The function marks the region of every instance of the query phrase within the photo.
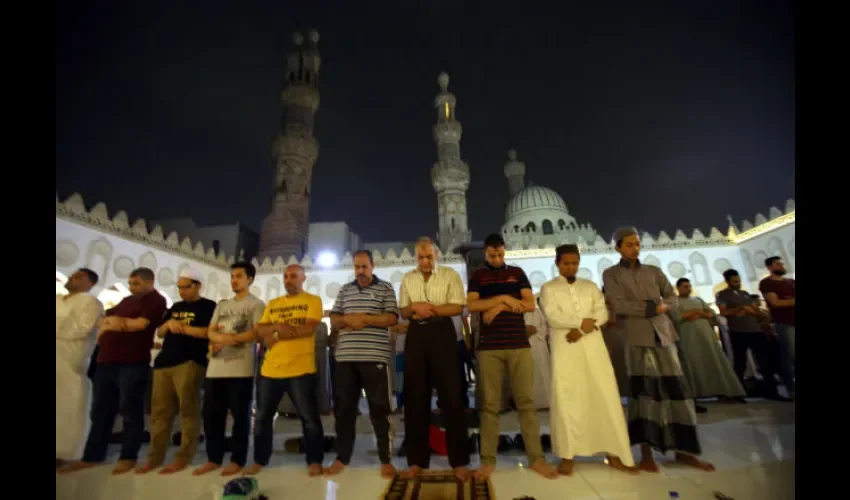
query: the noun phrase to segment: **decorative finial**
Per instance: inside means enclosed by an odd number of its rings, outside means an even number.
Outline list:
[[[447,88],[449,83],[449,75],[445,72],[441,72],[437,80],[442,92],[447,92]]]
[[[735,223],[733,218],[731,215],[727,215],[727,220],[731,226],[735,226]]]
[[[308,36],[309,40],[314,44],[318,43],[320,38],[317,30],[314,29],[309,31]]]
[[[303,35],[299,32],[295,32],[293,35],[293,41],[296,46],[300,46],[303,42]]]
[[[517,159],[517,154],[516,150],[512,149],[508,151],[508,156],[510,161],[516,161]]]

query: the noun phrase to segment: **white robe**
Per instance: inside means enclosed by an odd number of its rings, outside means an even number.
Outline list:
[[[540,303],[550,328],[550,338],[552,362],[552,385],[550,407],[550,427],[554,454],[564,459],[601,454],[609,454],[620,458],[626,466],[634,466],[626,423],[613,368],[602,334],[598,328],[574,343],[567,342],[566,337],[570,329],[579,328],[584,318],[595,319],[598,327],[606,323],[608,314],[604,298],[596,284],[588,280],[578,278],[570,285],[565,278],[559,276],[543,285],[540,296]]]
[[[90,402],[90,382],[87,376],[88,365],[94,348],[97,324],[104,311],[100,303],[95,297],[86,293],[80,293],[70,296],[56,295],[56,458],[66,460],[75,460],[81,457],[89,423],[88,413]]]
[[[529,337],[534,368],[533,404],[536,409],[548,409],[551,389],[551,370],[550,353],[548,343],[549,329],[545,317],[540,309],[536,308],[533,312],[525,313],[524,317],[526,325],[536,327],[537,333]]]

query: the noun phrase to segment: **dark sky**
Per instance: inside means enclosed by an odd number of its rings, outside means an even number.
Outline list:
[[[474,237],[479,240],[502,225],[508,185],[502,170],[510,147],[527,163],[527,179],[560,192],[577,221],[592,223],[607,238],[616,225],[633,224],[647,231],[726,227],[726,213],[747,219],[794,196],[795,155],[794,2],[727,0],[584,2],[594,6],[562,7],[560,2],[510,2],[511,9],[463,7],[460,1],[401,2],[171,1],[80,1],[65,3],[57,12],[56,101],[56,190],[63,197],[79,191],[89,203],[105,201],[111,213],[124,208],[132,218],[194,217],[201,224],[242,222],[257,230],[269,207],[273,170],[271,145],[278,130],[285,57],[295,28],[318,28],[323,60],[316,128],[321,152],[313,173],[312,221],[346,221],[366,241],[410,240],[437,232],[437,207],[428,172],[437,156],[432,136],[437,74],[443,69],[451,75],[450,90],[458,97],[457,116],[465,128],[460,151],[472,170],[467,206]],[[519,8],[525,4],[552,5],[554,10]]]

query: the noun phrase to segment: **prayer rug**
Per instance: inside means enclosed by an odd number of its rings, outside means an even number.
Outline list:
[[[472,478],[465,482],[459,481],[452,470],[444,471],[428,471],[418,476],[408,479],[397,474],[390,483],[382,499],[387,500],[495,500],[493,490],[489,480],[482,482]]]

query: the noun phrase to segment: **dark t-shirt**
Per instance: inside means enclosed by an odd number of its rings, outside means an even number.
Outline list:
[[[769,277],[762,280],[759,285],[760,292],[765,299],[768,293],[774,293],[781,300],[787,300],[795,297],[795,280],[789,279],[776,280]],[[772,306],[766,301],[772,317],[775,323],[795,326],[795,307],[781,307],[777,308]]]
[[[482,299],[486,299],[500,295],[508,295],[521,300],[521,289],[531,289],[530,283],[524,271],[519,267],[506,265],[496,269],[489,265],[476,271],[469,280],[468,292],[477,292]],[[515,313],[508,311],[503,311],[490,324],[480,323],[480,329],[478,349],[483,350],[514,349],[530,347],[523,313]]]
[[[167,368],[176,366],[188,361],[193,361],[206,368],[208,361],[207,355],[208,347],[208,339],[195,337],[183,334],[177,334],[169,332],[164,337],[162,349],[154,362],[154,368]],[[213,316],[217,303],[204,297],[192,302],[181,301],[173,304],[172,308],[167,312],[161,324],[171,319],[183,321],[190,327],[208,327]]]
[[[140,318],[146,318],[150,322],[144,330],[133,332],[107,331],[103,333],[98,341],[98,348],[97,363],[150,364],[150,352],[153,345],[153,338],[156,328],[160,325],[167,306],[165,298],[155,289],[144,295],[125,297],[120,303],[110,310],[106,311],[105,316],[114,316],[133,319]]]
[[[728,288],[719,292],[716,296],[716,303],[719,307],[722,305],[729,308],[738,308],[747,305],[755,307],[755,302],[748,292],[740,290],[734,290]],[[726,316],[728,324],[729,331],[735,333],[759,333],[763,332],[762,327],[756,317],[749,314],[741,316]]]

